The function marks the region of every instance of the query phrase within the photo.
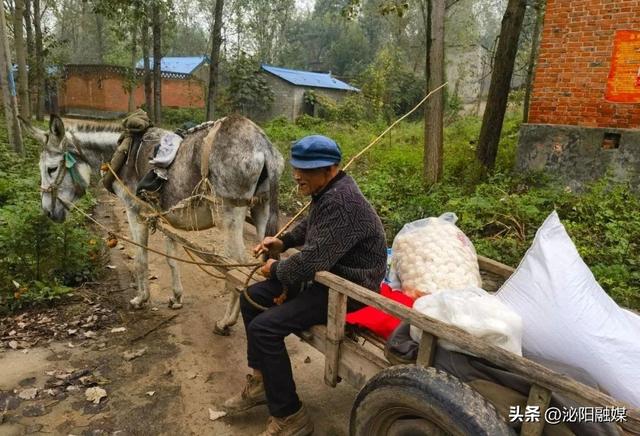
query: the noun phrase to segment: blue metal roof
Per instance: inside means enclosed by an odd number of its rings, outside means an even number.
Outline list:
[[[170,72],[186,74],[190,74],[204,62],[208,62],[208,56],[194,56],[190,57],[165,57],[161,58],[161,72]],[[140,59],[135,66],[140,69],[144,67],[144,59]],[[153,64],[153,58],[149,58],[151,68]]]
[[[320,73],[289,69],[262,64],[260,68],[286,81],[295,85],[321,88],[325,88],[359,92],[360,90],[346,83],[332,77],[330,73]]]

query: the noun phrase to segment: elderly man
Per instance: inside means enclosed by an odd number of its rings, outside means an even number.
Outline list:
[[[264,435],[307,435],[312,433],[313,425],[297,395],[290,362],[283,339],[290,334],[305,330],[314,325],[327,323],[328,288],[313,281],[316,272],[329,271],[362,286],[377,292],[386,270],[386,244],[383,226],[373,207],[369,204],[352,178],[338,168],[342,156],[339,146],[326,136],[314,135],[303,138],[292,146],[291,157],[294,178],[301,192],[313,198],[308,216],[282,238],[267,237],[253,251],[268,250],[273,256],[292,247],[302,246],[301,251],[283,260],[268,260],[260,271],[268,280],[256,284],[247,289],[252,301],[270,308],[263,312],[245,298],[241,298],[241,310],[247,335],[248,349],[248,366],[253,369],[253,374],[247,376],[247,383],[242,392],[226,401],[225,408],[230,413],[237,412],[267,403],[271,415]],[[287,299],[279,305],[275,303],[282,294],[283,288],[287,288]],[[349,311],[359,307],[350,301]]]

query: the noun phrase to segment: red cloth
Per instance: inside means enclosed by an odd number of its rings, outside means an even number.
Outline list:
[[[386,340],[400,323],[400,320],[378,309],[371,307],[364,308],[347,314],[346,321],[349,324],[365,328]],[[385,297],[409,307],[413,306],[414,300],[398,291],[394,291],[387,284],[383,283],[380,288],[380,294]]]

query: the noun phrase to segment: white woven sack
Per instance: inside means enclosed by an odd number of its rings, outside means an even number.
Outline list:
[[[497,297],[523,318],[523,353],[529,358],[543,362],[552,362],[587,373],[597,383],[599,388],[616,398],[640,408],[640,316],[620,308],[602,289],[580,256],[558,217],[554,211],[539,229],[531,247],[515,272],[497,293]]]

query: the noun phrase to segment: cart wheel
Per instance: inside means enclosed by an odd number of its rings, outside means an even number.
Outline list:
[[[498,414],[492,405],[470,387],[451,375],[431,367],[427,368],[411,365],[402,365],[392,367],[377,374],[361,389],[352,408],[350,422],[350,436],[408,436],[449,434],[454,435],[495,436],[515,434]]]

